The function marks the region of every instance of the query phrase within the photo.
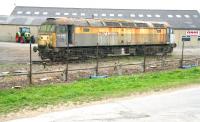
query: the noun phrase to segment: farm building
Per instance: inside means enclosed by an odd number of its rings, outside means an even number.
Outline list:
[[[200,36],[200,15],[198,11],[194,10],[158,10],[136,9],[104,9],[82,8],[66,8],[44,7],[34,7],[20,6],[16,6],[12,12],[10,16],[0,16],[0,41],[6,41],[15,42],[15,34],[21,26],[26,26],[31,28],[31,32],[37,39],[37,34],[39,26],[46,18],[51,17],[59,17],[82,18],[107,18],[130,19],[148,21],[164,21],[169,23],[174,30],[175,38],[178,48],[182,45],[181,41],[181,37],[186,35],[190,35],[191,37],[191,41],[186,44],[187,47],[195,47],[200,46],[200,41],[198,41],[198,37]]]

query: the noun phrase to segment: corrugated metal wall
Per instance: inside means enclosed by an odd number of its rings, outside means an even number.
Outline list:
[[[187,30],[174,30],[175,37],[175,41],[177,45],[177,47],[182,47],[182,39],[181,41],[182,36],[185,36],[186,35],[186,31],[189,31]],[[191,41],[185,43],[185,47],[200,47],[200,41],[198,41],[198,36],[191,36]]]

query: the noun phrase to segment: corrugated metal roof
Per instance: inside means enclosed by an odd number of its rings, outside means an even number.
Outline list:
[[[31,25],[40,25],[47,19],[45,18],[35,18],[31,23]]]
[[[27,19],[25,18],[14,18],[8,23],[11,24],[17,24],[26,23]]]
[[[0,24],[4,24],[19,25],[41,25],[46,19],[46,17],[34,17],[20,16],[0,16]]]
[[[0,24],[2,24],[6,23],[6,22],[8,18],[8,16],[0,16]]]
[[[169,23],[172,27],[177,28],[192,28],[197,29],[195,28],[200,28],[200,15],[198,11],[194,10],[158,10],[138,9],[105,9],[85,8],[67,8],[47,7],[34,7],[20,6],[16,6],[11,14],[11,16],[16,17],[28,17],[29,20],[29,16],[33,18],[32,22],[29,22],[29,23],[34,25],[38,25],[48,17],[60,17],[81,18],[119,18],[130,19],[148,21],[165,21]],[[0,17],[0,21],[1,23],[1,19]],[[28,22],[24,23],[28,24]]]

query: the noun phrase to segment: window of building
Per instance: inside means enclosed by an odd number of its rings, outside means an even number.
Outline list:
[[[147,18],[148,16],[149,18],[153,16],[149,14],[147,14]]]
[[[110,14],[111,17],[114,17],[114,14]]]
[[[47,12],[43,12],[43,15],[47,15],[49,13]]]
[[[104,14],[103,12],[102,16],[106,16],[105,12]]]
[[[168,15],[168,18],[173,18],[173,15]]]
[[[118,17],[122,17],[124,15],[122,14],[118,14]]]
[[[155,17],[160,18],[161,16],[157,14],[156,13]]]
[[[130,17],[135,17],[135,14],[130,14]]]
[[[57,16],[61,14],[60,12],[56,12],[55,15],[57,15]]]
[[[93,16],[97,17],[99,15],[96,13],[94,13]]]
[[[17,14],[22,14],[24,12],[20,11],[17,11]]]
[[[177,18],[181,18],[183,16],[179,15],[176,15]]]
[[[200,36],[198,36],[198,41],[200,41]]]
[[[81,16],[85,16],[85,13],[81,13]]]
[[[64,15],[69,15],[69,13],[64,13]]]
[[[78,14],[76,13],[72,13],[73,16],[76,16]]]
[[[29,11],[27,11],[26,14],[31,14],[31,12]]]
[[[39,15],[40,12],[36,11],[38,12],[34,12],[35,15]]]
[[[140,17],[144,17],[144,15],[142,14],[137,15]]]
[[[190,15],[184,15],[185,18],[190,18]]]

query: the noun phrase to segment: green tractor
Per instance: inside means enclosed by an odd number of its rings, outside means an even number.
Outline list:
[[[16,42],[19,43],[31,43],[29,42],[34,43],[35,43],[35,39],[33,35],[32,37],[30,33],[30,28],[26,27],[20,27],[18,32],[16,34]]]

